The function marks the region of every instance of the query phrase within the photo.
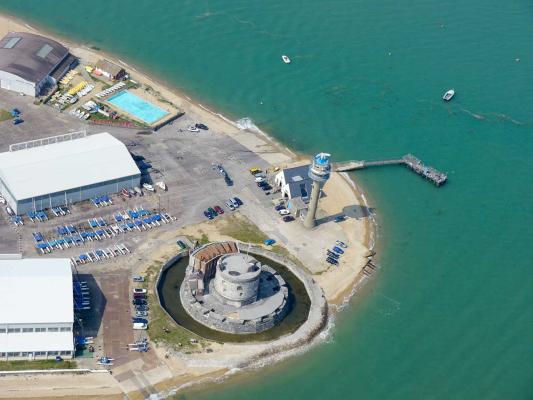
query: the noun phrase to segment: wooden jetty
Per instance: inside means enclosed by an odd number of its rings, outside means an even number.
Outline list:
[[[391,165],[404,165],[419,175],[434,183],[436,186],[440,186],[446,182],[447,178],[447,174],[439,171],[432,167],[426,165],[418,158],[411,154],[407,154],[400,159],[395,159],[371,161],[350,161],[338,163],[335,164],[335,171],[340,172],[344,172],[362,169],[369,167]]]

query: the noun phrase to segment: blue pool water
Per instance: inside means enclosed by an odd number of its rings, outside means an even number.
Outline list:
[[[118,93],[107,100],[109,102],[121,109],[147,123],[151,124],[167,115],[168,112],[140,98],[125,90]]]

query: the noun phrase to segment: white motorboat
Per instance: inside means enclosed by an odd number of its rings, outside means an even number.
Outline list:
[[[191,125],[187,127],[187,130],[191,132],[199,132],[199,128],[198,128],[195,126],[193,125]]]
[[[155,184],[164,191],[168,190],[167,189],[167,187],[164,181],[160,181]]]
[[[453,89],[449,89],[442,97],[444,101],[450,101],[453,97],[455,95],[455,91]]]
[[[291,62],[290,58],[286,55],[282,55],[281,57],[284,63],[288,64],[292,63]]]
[[[144,189],[149,190],[147,191],[155,192],[155,189],[151,184],[145,183],[142,185]]]

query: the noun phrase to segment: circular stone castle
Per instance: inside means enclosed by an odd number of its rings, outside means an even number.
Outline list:
[[[236,243],[232,242],[208,243],[191,253],[184,280],[180,288],[180,298],[185,311],[197,321],[213,329],[224,332],[238,334],[258,333],[273,327],[283,319],[288,311],[288,288],[282,277],[272,268],[261,263],[251,255],[240,252]]]

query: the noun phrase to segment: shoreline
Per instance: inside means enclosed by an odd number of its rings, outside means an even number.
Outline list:
[[[132,71],[138,80],[149,84],[163,95],[168,97],[187,113],[189,109],[198,114],[208,114],[212,120],[219,121],[215,124],[231,126],[235,132],[230,129],[222,129],[220,134],[227,135],[268,161],[267,155],[263,156],[259,147],[255,147],[245,139],[251,136],[259,136],[271,146],[289,158],[292,163],[298,160],[309,159],[308,155],[294,151],[256,126],[244,130],[239,128],[236,122],[192,99],[188,95],[162,79],[149,74],[149,71],[124,61],[101,49],[97,50],[63,37],[59,34],[51,33],[38,24],[30,24],[18,17],[0,11],[0,25],[4,20],[9,20],[9,29],[19,29],[18,25],[28,31],[47,36],[66,44],[73,53],[85,61],[103,57],[126,67]],[[336,313],[341,311],[349,304],[351,299],[370,278],[362,273],[362,269],[340,290],[332,298],[328,297],[327,306],[331,310],[324,325],[319,332],[313,335],[303,343],[287,350],[282,350],[280,354],[267,355],[260,360],[251,357],[236,368],[221,368],[218,373],[204,374],[182,377],[186,380],[177,387],[170,390],[172,392],[210,382],[216,383],[234,376],[238,372],[258,370],[266,365],[276,364],[280,361],[303,353],[331,337]],[[364,219],[364,237],[362,245],[373,251],[376,244],[378,227],[374,216],[371,212],[368,217]],[[362,206],[369,208],[366,196],[361,187],[347,173],[340,173],[341,179],[351,190]],[[161,385],[181,377],[180,376],[175,376],[167,380],[161,381]]]

